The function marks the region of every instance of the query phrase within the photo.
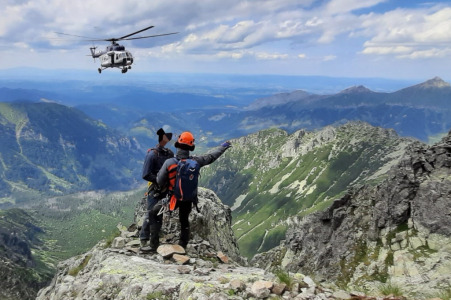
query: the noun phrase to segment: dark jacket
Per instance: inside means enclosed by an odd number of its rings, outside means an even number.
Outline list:
[[[177,147],[177,153],[175,158],[169,159],[164,163],[157,175],[157,182],[159,186],[166,187],[169,182],[169,176],[168,167],[174,164],[177,164],[179,159],[185,159],[190,157],[190,153],[188,150],[184,150]],[[199,163],[200,167],[202,167],[210,164],[217,160],[228,148],[228,147],[219,146],[210,152],[206,154],[198,156],[192,156],[191,158]]]
[[[157,175],[164,163],[168,159],[174,157],[173,151],[167,148],[162,147],[158,143],[156,147],[148,150],[144,163],[142,173],[142,178],[150,182],[155,183],[157,182]]]

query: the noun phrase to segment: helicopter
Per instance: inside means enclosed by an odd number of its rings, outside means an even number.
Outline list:
[[[176,34],[179,32],[168,33],[155,35],[136,37],[130,37],[134,35],[150,29],[155,26],[150,26],[145,28],[127,35],[117,38],[94,38],[58,32],[53,32],[57,34],[81,38],[84,38],[79,41],[108,41],[112,44],[106,47],[105,51],[96,52],[97,47],[90,47],[91,54],[86,56],[94,57],[94,62],[98,57],[102,66],[98,69],[99,74],[104,70],[108,68],[119,68],[123,74],[127,73],[134,61],[134,58],[131,52],[127,51],[124,46],[117,43],[118,41],[125,40],[132,40],[149,38],[170,35]]]

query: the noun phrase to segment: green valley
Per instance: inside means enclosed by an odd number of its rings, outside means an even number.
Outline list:
[[[18,299],[33,299],[39,289],[48,284],[56,269],[58,262],[83,253],[103,239],[109,239],[116,235],[116,227],[118,223],[131,224],[135,209],[145,190],[133,190],[135,191],[110,193],[100,192],[86,192],[50,198],[40,203],[27,209],[15,209],[0,210],[0,259],[3,263],[0,270],[5,277],[0,285],[8,294],[0,294],[0,298],[15,299],[13,293],[19,293]]]

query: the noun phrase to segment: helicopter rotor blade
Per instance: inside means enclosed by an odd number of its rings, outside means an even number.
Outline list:
[[[146,36],[140,37],[130,38],[122,39],[125,40],[132,40],[141,39],[154,37],[163,36],[169,35],[178,34],[178,32],[173,32],[175,33],[169,33],[156,35]]]
[[[70,36],[83,38],[92,39],[98,39],[100,38],[95,38],[82,36],[67,34],[65,33],[55,32],[53,32],[57,34]]]
[[[143,29],[127,35],[121,37],[116,40],[121,40],[133,35],[134,35],[141,32],[145,31],[154,27],[155,26],[150,26],[148,27]]]

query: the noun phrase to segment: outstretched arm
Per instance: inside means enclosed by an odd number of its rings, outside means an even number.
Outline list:
[[[167,185],[168,179],[169,174],[167,169],[169,165],[170,161],[172,161],[172,159],[167,159],[159,171],[157,175],[156,181],[159,186],[164,187]]]
[[[225,142],[220,146],[214,149],[210,152],[206,154],[198,156],[194,156],[193,159],[195,159],[200,165],[202,167],[210,164],[217,160],[227,149],[231,147],[231,145],[229,142]]]

